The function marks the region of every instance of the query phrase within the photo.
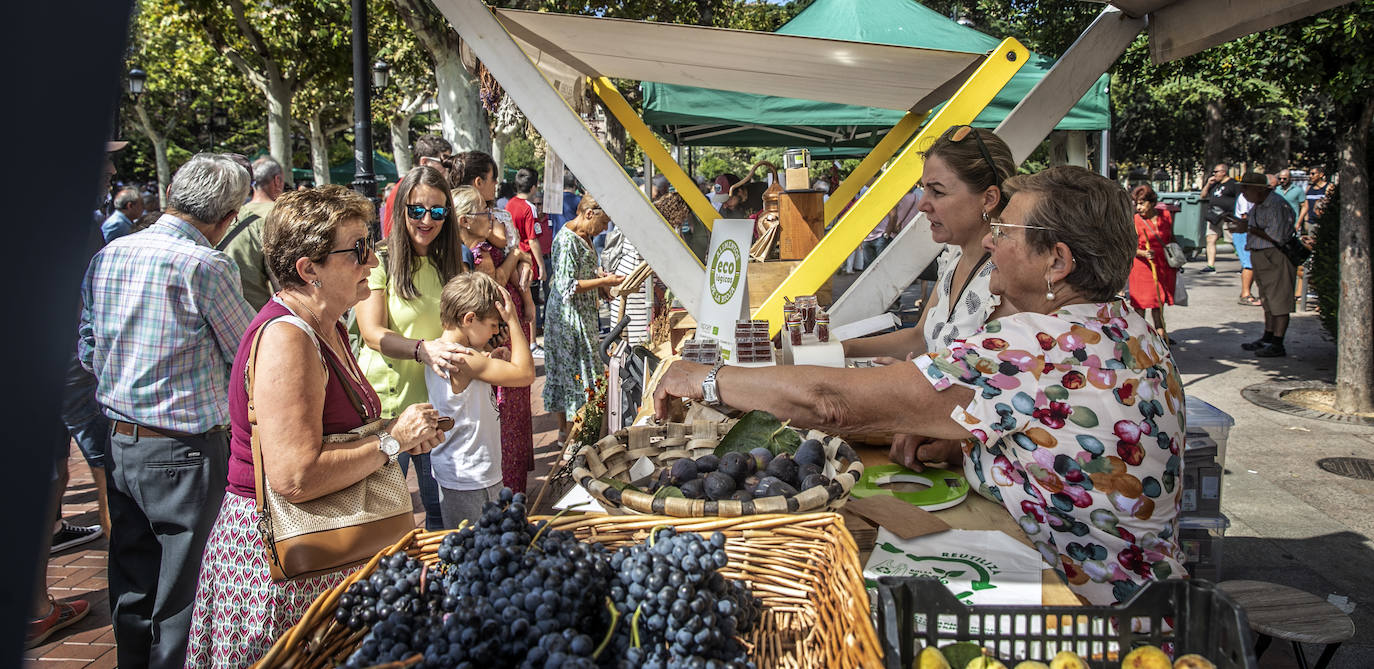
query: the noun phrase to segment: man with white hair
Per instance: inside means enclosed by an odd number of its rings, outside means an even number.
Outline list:
[[[183,663],[201,557],[227,484],[230,366],[254,313],[242,297],[235,263],[214,247],[232,223],[250,191],[247,171],[228,156],[198,153],[174,174],[163,215],[146,230],[111,241],[92,259],[83,282],[79,348],[80,363],[97,377],[96,400],[114,427],[105,461],[112,528],[109,550],[109,592],[120,667],[180,667]]]
[[[117,238],[132,233],[133,222],[143,214],[143,203],[141,194],[136,188],[128,187],[120,190],[113,199],[113,211],[106,219],[101,226],[102,236],[107,243]]]
[[[238,219],[216,246],[238,264],[243,295],[255,312],[260,310],[268,302],[275,291],[274,281],[266,267],[262,247],[262,235],[266,218],[271,211],[275,201],[284,191],[285,185],[283,166],[269,156],[262,156],[252,163],[253,198],[240,209]]]

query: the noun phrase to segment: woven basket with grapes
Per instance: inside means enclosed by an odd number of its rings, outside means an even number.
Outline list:
[[[574,461],[572,478],[590,492],[608,512],[657,514],[679,517],[727,516],[836,510],[844,504],[864,469],[855,451],[842,439],[814,430],[805,432],[781,422],[768,412],[752,411],[737,419],[633,426],[616,432],[583,449]]]

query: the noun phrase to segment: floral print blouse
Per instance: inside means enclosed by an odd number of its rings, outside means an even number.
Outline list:
[[[987,323],[984,329],[945,350],[918,358],[915,362],[937,391],[959,384],[975,390],[974,401],[951,414],[974,436],[964,444],[966,474],[979,493],[1004,505],[1049,564],[1053,565],[1075,593],[1096,605],[1127,602],[1146,581],[1186,577],[1179,548],[1177,522],[1182,465],[1184,393],[1172,357],[1160,338],[1121,299],[1113,302],[1070,305],[1054,314],[1019,313]]]

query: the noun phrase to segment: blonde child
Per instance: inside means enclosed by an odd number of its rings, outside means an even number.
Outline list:
[[[493,386],[528,387],[536,377],[533,360],[517,314],[504,288],[486,273],[472,272],[454,276],[444,287],[440,299],[441,341],[462,345],[480,352],[464,356],[459,370],[444,378],[427,366],[425,379],[430,401],[441,415],[452,417],[455,423],[443,442],[431,451],[432,470],[439,487],[443,521],[446,528],[456,528],[463,519],[477,520],[484,502],[496,500],[502,484],[500,419]],[[510,346],[492,350],[489,343],[505,323],[509,332]]]

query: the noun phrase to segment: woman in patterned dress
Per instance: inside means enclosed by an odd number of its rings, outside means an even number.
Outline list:
[[[592,244],[593,237],[606,230],[610,219],[591,196],[583,197],[577,208],[577,217],[565,224],[553,241],[549,282],[550,288],[546,304],[545,352],[546,380],[542,396],[546,410],[554,412],[558,420],[560,443],[567,438],[568,414],[574,413],[587,401],[588,391],[604,370],[598,349],[599,316],[598,311],[598,291],[620,284],[624,277],[600,271]]]
[[[261,464],[274,490],[295,503],[314,499],[356,483],[387,463],[381,436],[341,443],[323,443],[323,435],[346,432],[378,418],[382,405],[352,354],[340,317],[368,293],[367,276],[378,263],[367,232],[374,209],[366,198],[338,185],[283,194],[264,223],[265,262],[284,287],[263,308],[244,336],[232,368],[232,379],[244,379],[251,345],[261,328],[253,392],[257,423],[249,423],[246,384],[236,383],[230,388],[231,444],[227,491],[204,553],[190,629],[186,667],[244,667],[258,660],[284,631],[296,622],[319,594],[342,581],[351,570],[281,582],[272,581],[262,538],[257,529],[252,434],[257,429],[264,459]],[[439,443],[438,415],[428,403],[409,406],[385,429],[405,453],[423,454]]]
[[[714,380],[721,401],[739,409],[765,409],[796,425],[843,433],[916,433],[926,438],[893,454],[898,463],[919,468],[922,462],[960,462],[978,492],[1004,506],[1041,554],[1085,603],[1106,604],[1128,601],[1146,581],[1185,577],[1177,530],[1183,439],[1184,392],[1169,349],[1154,330],[1116,294],[1125,286],[1134,249],[1133,208],[1128,194],[1116,183],[1078,167],[1057,167],[1005,181],[1010,200],[983,243],[994,265],[989,288],[1015,312],[988,322],[983,329],[939,352],[878,368],[846,369],[798,366],[752,369],[733,367],[719,369]],[[660,382],[655,395],[661,415],[668,397],[701,398],[710,367],[675,361]]]
[[[493,213],[479,191],[474,186],[462,186],[451,191],[461,240],[472,252],[475,271],[490,275],[505,288],[522,326],[527,342],[531,334],[525,314],[530,306],[523,299],[517,276],[520,265],[528,262],[528,255],[516,246],[507,249],[497,248],[489,239],[494,224]],[[516,492],[525,492],[528,474],[533,468],[531,397],[529,387],[510,388],[497,386],[497,404],[500,417],[502,484]]]

